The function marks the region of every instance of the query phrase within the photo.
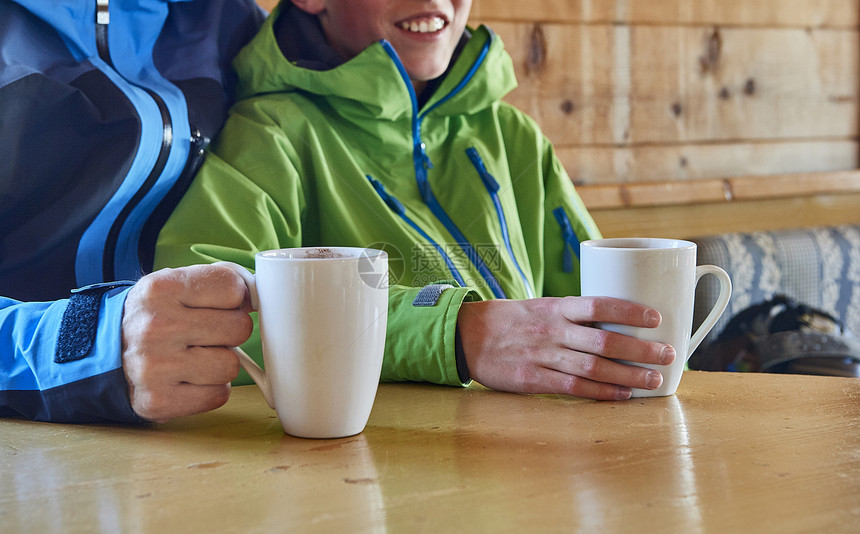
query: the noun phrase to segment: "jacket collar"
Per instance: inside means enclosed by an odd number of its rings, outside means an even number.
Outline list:
[[[12,0],[52,27],[58,32],[74,56],[79,60],[97,55],[95,35],[97,0],[92,0]],[[139,39],[156,38],[167,15],[168,3],[192,1],[194,0],[110,0],[109,5],[112,26],[118,27],[118,31],[124,32],[133,31],[139,34]]]
[[[382,43],[374,43],[350,61],[342,61],[326,42],[317,19],[283,2],[268,18],[258,34],[237,56],[234,65],[240,77],[239,98],[244,99],[260,94],[295,91],[305,91],[329,99],[338,112],[347,115],[371,116],[378,119],[396,120],[412,116],[417,110],[413,109],[409,87],[400,75],[396,58],[391,58]],[[512,63],[499,38],[487,27],[476,29],[461,48],[461,54],[439,81],[435,91],[423,107],[429,107],[456,90],[460,94],[439,106],[438,112],[454,114],[473,112],[497,101],[516,86]],[[469,72],[485,48],[489,50],[477,71]],[[471,80],[463,87],[459,87],[459,82],[467,77],[468,72]]]

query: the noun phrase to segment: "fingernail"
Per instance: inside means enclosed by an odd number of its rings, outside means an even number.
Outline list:
[[[666,345],[662,348],[659,360],[660,364],[665,365],[672,363],[675,359],[676,355],[674,348],[670,345]]]
[[[626,400],[632,397],[632,390],[629,388],[625,388],[621,387],[616,392],[616,400]]]
[[[655,389],[662,384],[663,378],[660,372],[652,371],[647,374],[646,380],[646,384],[648,389]]]
[[[645,312],[645,320],[646,326],[650,327],[654,327],[659,326],[661,319],[660,313],[652,309],[650,309]]]

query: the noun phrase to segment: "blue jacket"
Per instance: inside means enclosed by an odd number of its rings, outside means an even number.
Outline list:
[[[0,0],[0,171],[0,296],[0,383],[0,415],[62,422],[137,421],[129,403],[121,362],[120,327],[124,298],[131,283],[101,284],[106,281],[134,279],[151,269],[155,237],[202,161],[203,150],[221,126],[232,99],[234,85],[230,62],[238,50],[253,36],[266,14],[251,0],[37,0]]]

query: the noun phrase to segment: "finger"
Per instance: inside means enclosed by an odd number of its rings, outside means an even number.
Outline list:
[[[248,291],[243,279],[231,270],[222,266],[206,265],[194,265],[175,269],[163,269],[143,278],[139,283],[146,283],[148,290],[154,298],[171,299],[186,307],[195,308],[238,309],[249,302]]]
[[[599,400],[625,400],[631,397],[632,392],[629,387],[593,380],[585,377],[558,371],[550,368],[536,367],[524,376],[522,381],[513,388],[517,392],[541,394],[560,394]]]
[[[231,389],[229,384],[209,385],[182,384],[177,386],[160,390],[136,390],[132,396],[132,409],[141,417],[148,420],[161,423],[165,422],[175,417],[198,414],[212,410],[224,405],[228,401]]]
[[[661,365],[667,365],[673,362],[676,356],[674,348],[670,345],[661,342],[647,341],[630,336],[611,331],[584,325],[574,325],[564,330],[562,344],[565,348],[578,352],[614,359],[620,359],[642,363]]]
[[[598,400],[628,400],[632,395],[632,391],[630,388],[608,383],[604,383],[562,373],[554,373],[549,380],[557,382],[558,386],[552,386],[559,389],[560,393],[577,397]]]
[[[232,382],[239,375],[240,367],[239,358],[230,348],[222,347],[190,347],[181,358],[180,367],[180,374],[176,375],[180,378],[182,383],[200,385],[214,385]]]
[[[662,320],[660,313],[654,308],[620,299],[608,297],[567,297],[559,300],[560,310],[561,315],[571,322],[576,323],[585,323],[602,322],[648,328],[658,327]]]
[[[628,388],[655,389],[661,385],[663,380],[661,373],[655,370],[638,366],[625,364],[591,354],[585,354],[569,351],[560,355],[554,361],[544,364],[550,369],[568,375],[581,377],[597,383],[616,385]]]
[[[231,349],[223,347],[190,347],[187,349],[176,353],[171,357],[161,358],[157,366],[153,365],[134,376],[136,382],[160,388],[174,387],[182,384],[205,385],[222,385],[230,382],[238,376],[240,368],[238,357]]]
[[[185,346],[217,346],[228,347],[239,346],[249,338],[253,331],[253,321],[248,313],[238,309],[226,310],[200,308],[198,309],[184,309],[172,326],[173,336]]]

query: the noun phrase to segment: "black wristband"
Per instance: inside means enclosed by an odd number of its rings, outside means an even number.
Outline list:
[[[455,355],[458,377],[462,384],[466,384],[471,380],[462,344],[459,327],[457,327],[455,331]]]

